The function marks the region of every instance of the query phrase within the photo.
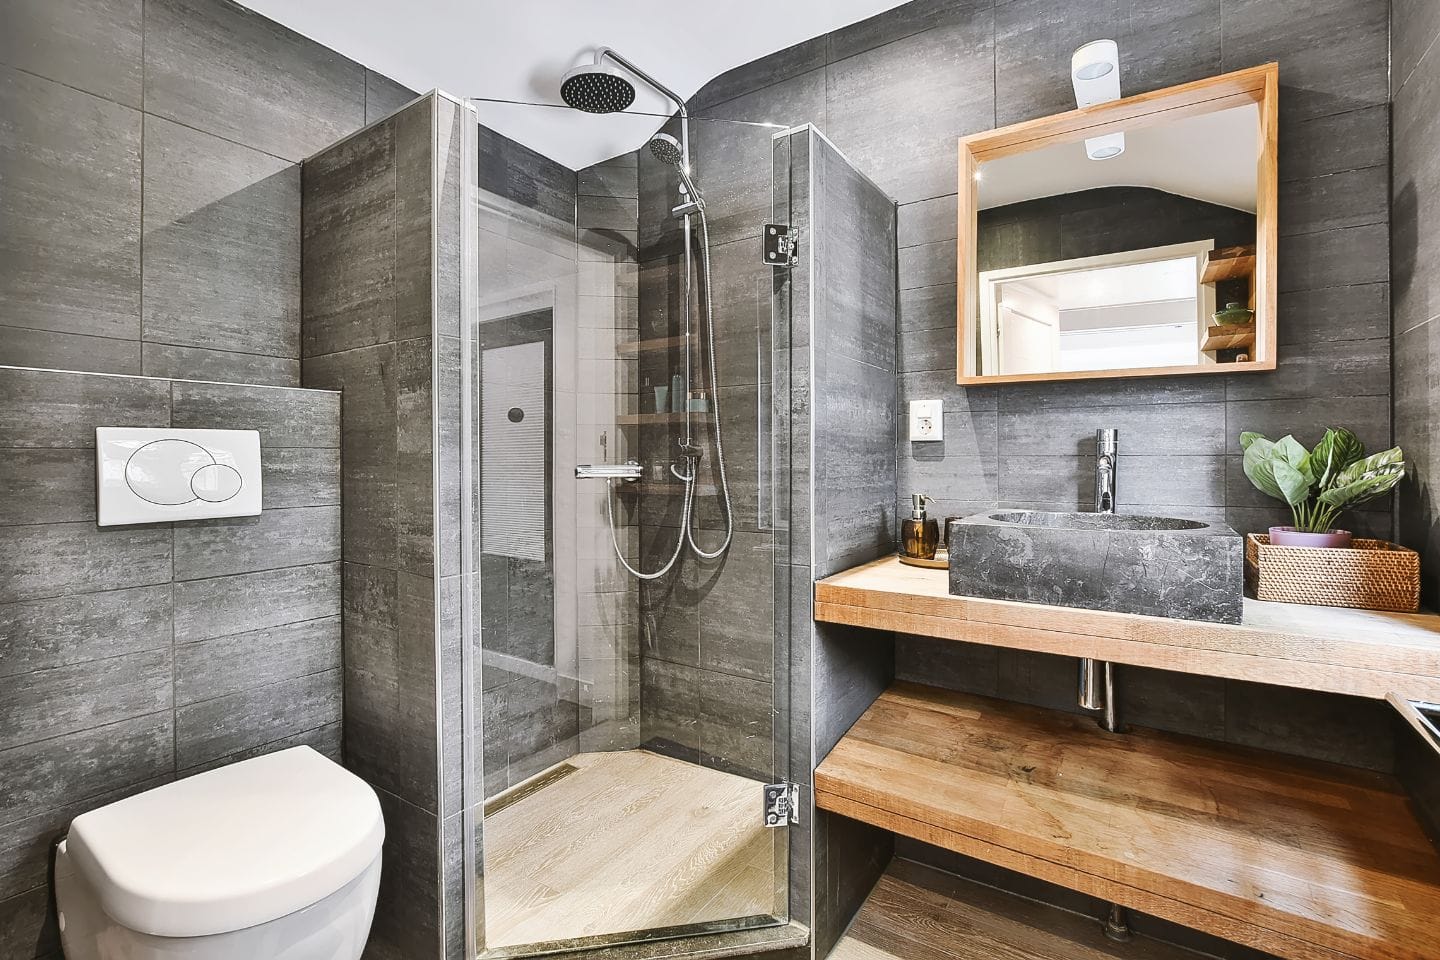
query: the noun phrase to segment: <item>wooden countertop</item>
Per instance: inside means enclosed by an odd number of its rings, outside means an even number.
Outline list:
[[[1408,698],[1440,701],[1440,617],[1429,613],[1403,614],[1247,600],[1242,624],[1229,625],[949,595],[947,571],[903,565],[893,556],[842,572],[815,583],[815,620],[1001,647],[1105,660],[1162,669],[1340,693],[1380,699],[1392,691]]]
[[[1106,734],[1087,718],[911,684],[896,684],[880,696],[814,772],[817,807],[1295,960],[1435,960],[1440,957],[1440,857],[1420,829],[1399,786],[1389,776],[1145,730],[1119,736]]]

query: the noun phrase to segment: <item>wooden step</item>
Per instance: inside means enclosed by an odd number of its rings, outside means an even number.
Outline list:
[[[840,741],[814,774],[818,807],[1280,956],[1300,960],[1435,960],[1440,957],[1440,855],[1421,831],[1402,791],[1392,777],[1146,730],[1107,735],[1091,719],[901,682],[885,692]]]
[[[1120,945],[1104,937],[1099,921],[1025,899],[904,860],[894,860],[828,958],[832,960],[1106,960],[1199,960],[1201,955],[1142,937]]]

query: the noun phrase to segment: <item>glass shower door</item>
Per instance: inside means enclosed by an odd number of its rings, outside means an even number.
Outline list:
[[[786,780],[788,761],[788,457],[775,455],[785,413],[776,409],[774,370],[788,370],[786,338],[772,335],[773,268],[761,260],[761,225],[771,217],[772,126],[720,117],[690,122],[693,180],[705,203],[706,223],[672,212],[684,200],[675,166],[645,147],[576,173],[480,127],[475,154],[480,179],[464,241],[474,270],[475,321],[465,362],[472,400],[467,452],[473,499],[468,540],[473,580],[466,678],[471,944],[477,953],[509,956],[771,925],[787,921],[789,825],[766,826],[765,786]],[[603,464],[634,479],[576,479],[576,467]],[[489,104],[484,111],[539,108]]]

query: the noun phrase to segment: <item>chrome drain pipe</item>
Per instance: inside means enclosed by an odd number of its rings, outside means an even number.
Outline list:
[[[1115,677],[1114,664],[1109,661],[1102,661],[1091,658],[1079,658],[1078,703],[1081,709],[1101,714],[1098,723],[1108,732],[1115,733],[1119,728],[1115,690]]]

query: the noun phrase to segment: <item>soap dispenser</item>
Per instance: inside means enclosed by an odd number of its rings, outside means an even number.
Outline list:
[[[902,523],[901,538],[901,547],[903,555],[911,558],[931,560],[935,558],[939,537],[938,523],[927,515],[926,504],[933,501],[925,494],[912,494],[912,514]]]

